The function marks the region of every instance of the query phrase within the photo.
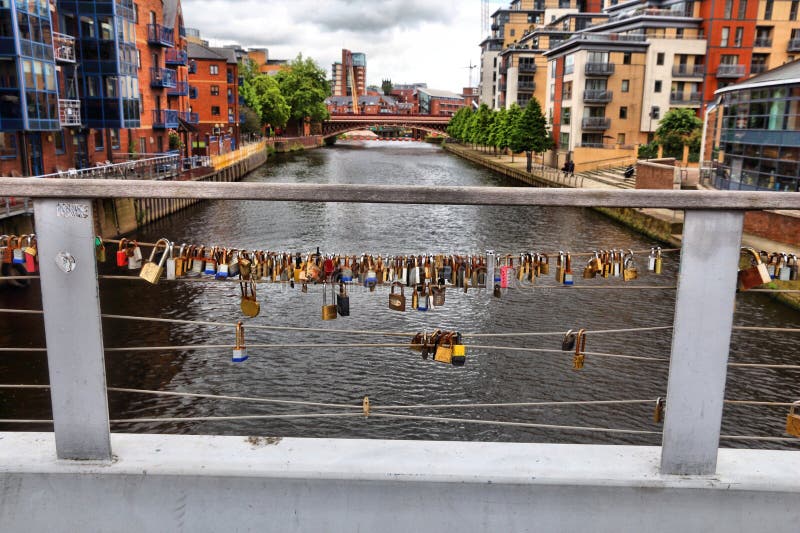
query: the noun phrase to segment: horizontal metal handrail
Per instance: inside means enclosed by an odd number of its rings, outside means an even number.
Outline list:
[[[175,198],[202,199],[407,204],[568,206],[627,207],[645,207],[704,210],[720,210],[800,209],[800,193],[787,192],[709,191],[569,189],[494,187],[321,184],[215,182],[163,182],[144,180],[97,180],[89,179],[77,181],[45,180],[38,178],[0,178],[0,193],[5,196],[27,196],[37,198]]]

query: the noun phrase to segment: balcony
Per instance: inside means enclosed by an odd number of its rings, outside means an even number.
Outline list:
[[[751,63],[750,69],[750,73],[753,74],[759,74],[767,71],[767,65],[763,63]]]
[[[153,123],[152,127],[155,129],[160,129],[177,128],[179,125],[178,117],[180,112],[176,110],[165,109],[152,111],[153,119]]]
[[[671,92],[670,97],[670,104],[677,105],[699,106],[702,102],[702,93],[698,92],[679,92]]]
[[[672,71],[673,77],[696,78],[702,78],[704,74],[704,65],[674,65]]]
[[[716,76],[719,78],[739,78],[745,75],[745,65],[741,64],[720,64],[717,70]]]
[[[228,71],[227,74],[227,83],[230,84],[234,84],[235,82],[235,80],[232,72]]]
[[[73,126],[81,126],[81,116],[80,101],[78,100],[59,99],[58,102],[60,125],[64,127]]]
[[[167,93],[168,96],[188,96],[189,90],[188,82],[184,81],[177,81],[174,88],[168,88]]]
[[[54,57],[57,62],[75,63],[76,59],[75,54],[75,38],[69,35],[53,32],[52,36],[53,40]]]
[[[533,63],[520,63],[518,67],[520,73],[532,73],[536,72],[537,68],[535,64]]]
[[[582,120],[582,128],[586,130],[607,130],[610,126],[610,118],[602,117],[584,117]]]
[[[535,83],[533,82],[526,82],[524,83],[519,83],[518,87],[518,91],[523,92],[533,92],[535,89]]]
[[[188,63],[188,56],[186,50],[176,49],[170,49],[166,51],[165,58],[165,64],[169,65],[178,66],[186,66]]]
[[[607,103],[611,101],[613,96],[613,92],[605,90],[584,90],[583,101],[586,103]]]
[[[499,83],[498,86],[498,91],[501,92],[505,92],[507,88],[507,87],[506,83]]]
[[[151,88],[175,88],[177,81],[177,75],[176,71],[171,69],[151,68],[150,70],[151,82],[150,84]]]
[[[196,113],[190,112],[180,112],[179,117],[185,122],[192,124],[197,124],[199,121],[199,115]]]
[[[788,44],[787,49],[790,52],[796,52],[800,51],[800,39],[791,39]]]
[[[503,63],[502,63],[499,68],[499,72],[501,75],[505,75],[507,73],[508,69],[508,68],[507,64]]]
[[[608,76],[614,73],[615,69],[615,65],[613,63],[603,62],[589,62],[585,64],[585,75],[602,76]]]
[[[147,41],[149,45],[168,47],[173,47],[174,45],[173,39],[174,35],[174,30],[170,28],[167,28],[159,24],[148,24],[147,27],[148,32],[147,35]]]
[[[772,46],[772,39],[767,37],[767,38],[762,37],[760,38],[756,38],[754,42],[754,47],[767,48],[771,48]]]

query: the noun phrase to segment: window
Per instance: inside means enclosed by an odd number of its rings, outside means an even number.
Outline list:
[[[134,23],[137,24],[138,24],[139,20],[139,15],[138,4],[134,3]]]
[[[665,54],[662,52],[658,53],[657,52],[656,63],[658,65],[664,65],[664,62]]]
[[[104,139],[103,130],[95,130],[94,134],[95,150],[100,151],[104,149]]]
[[[742,20],[746,18],[747,6],[747,0],[739,0],[738,19]]]
[[[791,3],[789,19],[792,20],[797,20],[798,11],[798,7],[800,4],[799,0],[793,0]]]
[[[119,129],[109,129],[110,141],[112,150],[118,150],[120,147],[120,138]]]
[[[574,63],[575,59],[574,54],[570,54],[565,57],[565,61],[564,72],[565,76],[567,74],[573,73],[574,69]]]
[[[515,36],[515,29],[511,28],[513,29],[510,29],[509,34],[511,37]]]
[[[730,28],[728,27],[723,27],[721,31],[721,35],[720,46],[723,47],[727,47],[728,45],[729,40]]]
[[[15,133],[6,133],[0,132],[0,159],[15,159],[17,154],[16,141]]]
[[[736,47],[740,47],[742,46],[743,34],[743,29],[744,28],[740,27],[735,29],[734,46]]]
[[[732,17],[733,0],[725,0],[724,14],[724,18],[727,19],[731,19]]]
[[[218,65],[210,65],[209,67],[209,71],[210,75],[218,75],[219,71],[219,69]]]
[[[563,149],[568,149],[569,147],[569,133],[565,132],[561,132],[560,135],[559,142],[560,140],[560,148]]]
[[[562,99],[568,100],[572,98],[572,82],[564,82],[562,89]]]
[[[218,106],[211,106],[211,112],[212,116],[219,116],[220,114],[220,107]]]
[[[773,8],[773,0],[767,0],[765,4],[764,19],[767,20],[771,20]]]
[[[219,86],[217,85],[211,85],[210,88],[210,94],[213,96],[218,96],[219,94]]]
[[[144,154],[148,153],[146,138],[147,137],[140,137],[139,140],[139,152],[140,154]]]
[[[53,133],[54,144],[55,148],[55,152],[58,156],[65,153],[65,141],[64,137],[63,130],[58,130]]]
[[[140,50],[136,49],[136,54],[137,68],[140,69],[142,68],[141,63],[141,55]]]
[[[156,15],[155,11],[150,11],[149,14],[149,23],[151,24],[155,24],[156,22]]]
[[[562,108],[562,118],[561,123],[564,125],[569,125],[571,120],[571,108]]]
[[[617,143],[621,145],[625,145],[626,137],[625,133],[619,133],[617,137]]]
[[[623,64],[626,65],[630,65],[631,63],[631,58],[632,56],[630,52],[625,52],[623,55]]]
[[[654,92],[659,93],[662,91],[662,81],[660,80],[656,80],[654,86]]]
[[[621,92],[625,93],[629,92],[629,88],[630,84],[629,80],[625,79],[626,80],[622,80],[621,85]]]
[[[619,112],[619,118],[622,119],[627,119],[627,107],[625,106],[621,106]]]

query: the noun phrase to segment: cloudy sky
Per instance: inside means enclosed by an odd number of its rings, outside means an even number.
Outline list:
[[[299,53],[313,58],[329,73],[332,62],[341,60],[341,48],[366,53],[368,83],[379,85],[383,78],[389,78],[395,83],[425,82],[431,88],[460,92],[469,80],[469,63],[477,64],[480,54],[478,45],[482,39],[481,24],[481,0],[182,0],[185,26],[200,29],[202,37],[215,46],[235,42],[245,47],[267,47],[272,59],[292,59]],[[473,69],[473,84],[477,84],[478,69]],[[492,0],[492,11],[503,4]]]

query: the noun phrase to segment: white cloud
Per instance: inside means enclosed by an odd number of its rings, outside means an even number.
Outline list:
[[[367,83],[379,85],[382,79],[389,78],[396,83],[426,82],[429,87],[459,92],[468,82],[468,63],[477,64],[479,56],[481,4],[478,0],[231,0],[182,0],[183,14],[186,26],[199,29],[203,38],[218,43],[236,42],[245,47],[267,47],[272,59],[292,59],[299,53],[315,59],[326,71],[334,61],[341,61],[341,48],[367,54]],[[473,71],[473,83],[477,82],[477,71]]]

